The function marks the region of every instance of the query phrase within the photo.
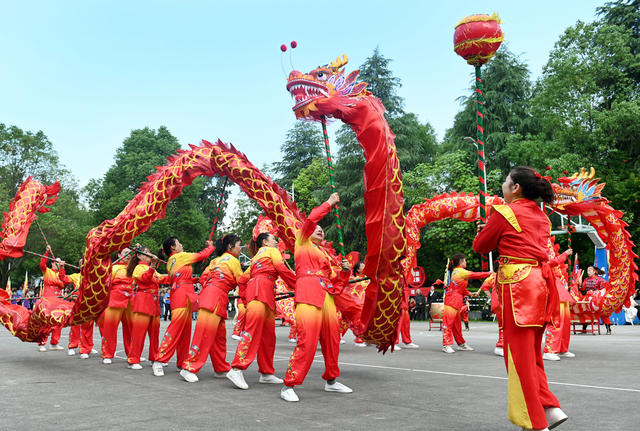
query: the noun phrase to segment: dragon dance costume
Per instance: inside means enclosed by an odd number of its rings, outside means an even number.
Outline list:
[[[244,328],[240,335],[240,340],[231,366],[235,369],[244,370],[258,357],[259,373],[267,375],[274,374],[273,360],[276,342],[275,329],[275,283],[279,275],[290,287],[295,286],[295,274],[285,265],[282,255],[278,249],[274,247],[262,246],[251,260],[250,271],[250,277],[244,293],[244,300],[246,304],[246,310]]]
[[[559,300],[554,278],[548,262],[547,246],[550,236],[550,221],[534,201],[520,198],[507,205],[496,205],[484,228],[474,239],[473,248],[477,253],[488,253],[497,247],[500,255],[500,265],[497,277],[504,331],[504,358],[508,376],[508,417],[513,423],[526,429],[544,429],[548,426],[545,410],[560,407],[558,400],[549,390],[542,357],[541,345],[544,327],[547,323],[557,319]]]
[[[209,246],[198,253],[180,252],[171,254],[167,262],[167,269],[172,285],[170,293],[170,302],[172,319],[161,342],[159,355],[157,362],[167,363],[177,350],[177,367],[182,368],[187,357],[190,344],[192,321],[192,305],[197,303],[198,297],[194,290],[192,275],[193,271],[191,265],[209,257],[215,250],[214,246]]]
[[[184,370],[197,374],[204,365],[210,356],[215,373],[223,373],[230,370],[230,366],[226,359],[226,330],[225,321],[227,317],[228,293],[236,288],[238,279],[243,275],[239,260],[230,253],[226,252],[212,261],[201,275],[200,282],[202,289],[199,300],[199,312],[188,358],[184,363]]]
[[[102,339],[102,350],[101,354],[103,359],[112,359],[115,354],[117,343],[117,334],[119,325],[122,321],[122,330],[125,353],[129,358],[130,352],[132,333],[132,304],[131,300],[133,296],[133,278],[126,276],[126,264],[115,264],[112,266],[111,281],[111,289],[109,295],[109,303],[104,313],[100,328]]]
[[[167,284],[169,281],[168,277],[162,277],[154,268],[150,267],[148,263],[141,262],[135,268],[133,274],[133,279],[135,292],[132,303],[132,320],[130,354],[128,356],[128,364],[139,364],[144,345],[145,336],[148,334],[149,340],[149,361],[157,361],[158,355],[158,350],[160,322],[159,284]]]
[[[571,316],[570,307],[575,301],[568,291],[567,286],[567,281],[564,274],[560,274],[554,268],[555,284],[558,292],[559,300],[559,319],[558,326],[551,325],[547,325],[545,333],[545,343],[543,352],[548,353],[561,354],[569,351],[569,347],[571,332]],[[549,264],[553,267],[560,265],[566,261],[569,253],[565,252],[550,260]]]
[[[286,388],[302,384],[312,364],[318,343],[320,342],[325,364],[325,371],[321,377],[328,382],[335,379],[340,375],[338,364],[340,337],[340,330],[336,308],[332,293],[338,293],[348,281],[349,271],[341,271],[340,275],[334,273],[330,258],[309,238],[314,232],[318,223],[331,209],[329,202],[324,202],[310,213],[297,235],[295,244],[296,282],[295,296],[296,308],[295,316],[297,329],[297,344],[290,358],[284,382]]]
[[[232,335],[234,339],[240,340],[240,335],[244,329],[246,314],[246,306],[244,297],[246,291],[246,287],[250,277],[250,266],[242,275],[238,280],[238,285],[237,292],[238,298],[236,303],[237,305],[237,310],[236,323]]]
[[[40,266],[43,276],[43,288],[41,296],[45,297],[50,296],[57,297],[61,296],[65,285],[72,283],[71,279],[66,276],[64,265],[57,271],[47,267],[47,262],[49,255],[48,249],[40,261]],[[62,326],[56,326],[51,333],[51,338],[50,342],[51,346],[57,346],[61,336]],[[46,344],[48,336],[39,343],[40,347]]]
[[[93,320],[80,325],[72,325],[70,329],[68,347],[70,351],[79,347],[80,347],[79,353],[82,355],[89,355],[92,351],[94,344],[93,338],[94,322]],[[82,277],[80,273],[75,273],[68,276],[74,286],[74,290],[69,297],[76,298],[81,284]]]
[[[404,293],[403,300],[401,304],[401,314],[398,326],[398,329],[395,341],[395,345],[399,344],[401,338],[403,343],[407,345],[412,344],[410,329],[409,303],[409,287],[405,284],[403,288]],[[357,340],[357,342],[361,340]]]
[[[502,317],[502,315],[498,290],[496,283],[496,273],[494,272],[484,281],[480,289],[486,292],[490,297],[491,308],[491,312],[495,315],[498,322],[498,328],[499,332],[498,336],[498,340],[495,346],[498,349],[502,349],[504,340]],[[495,352],[498,353],[499,351]]]
[[[443,346],[449,346],[453,345],[454,341],[460,346],[465,345],[465,340],[462,335],[461,318],[461,312],[463,308],[463,297],[469,295],[467,288],[469,279],[483,279],[490,276],[492,272],[472,272],[460,267],[455,267],[451,274],[449,283],[446,289],[444,304],[443,319]]]
[[[595,291],[606,288],[608,284],[608,281],[602,277],[598,275],[594,275],[587,278],[583,282],[581,293],[585,294],[591,291]],[[610,313],[608,314],[600,314],[599,317],[606,326],[607,328],[607,333],[610,334],[610,327],[611,323],[610,318]]]

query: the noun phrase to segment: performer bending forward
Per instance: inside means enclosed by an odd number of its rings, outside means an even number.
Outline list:
[[[245,325],[241,335],[241,339],[237,347],[231,370],[227,373],[227,377],[240,389],[249,389],[242,372],[253,362],[257,355],[260,377],[258,382],[280,384],[282,380],[274,375],[273,360],[276,342],[275,327],[275,282],[279,275],[289,286],[295,286],[295,274],[285,265],[280,251],[276,248],[278,243],[275,237],[268,233],[262,233],[249,245],[252,250],[258,249],[251,260],[250,271],[250,278],[244,292],[244,298],[246,305]]]
[[[559,302],[554,276],[548,263],[547,245],[550,235],[550,221],[534,200],[540,198],[549,205],[554,199],[554,193],[549,182],[531,168],[516,167],[510,173],[502,186],[503,196],[508,205],[496,205],[486,224],[478,226],[478,234],[473,243],[474,250],[480,253],[487,253],[497,247],[500,255],[500,266],[497,277],[498,287],[500,291],[502,317],[504,330],[504,358],[508,376],[508,417],[515,424],[525,429],[545,430],[554,427],[567,420],[567,415],[561,410],[558,400],[549,390],[542,357],[541,344],[545,323],[558,320]]]
[[[192,318],[192,305],[197,302],[198,297],[194,290],[192,277],[193,271],[191,264],[205,259],[213,253],[214,249],[212,241],[206,241],[207,248],[198,253],[183,252],[183,247],[177,237],[169,237],[164,242],[162,251],[167,258],[167,269],[172,285],[170,295],[170,302],[172,319],[166,331],[160,346],[159,356],[153,364],[154,375],[162,375],[160,367],[167,363],[177,349],[177,367],[182,370],[185,360],[187,359],[191,336]]]
[[[228,234],[216,242],[216,258],[212,260],[200,277],[200,283],[202,287],[198,303],[199,311],[195,329],[188,357],[180,374],[187,382],[193,383],[198,381],[197,374],[204,365],[210,356],[217,377],[225,377],[230,368],[229,364],[226,360],[226,330],[225,321],[227,317],[228,293],[236,288],[238,280],[243,273],[238,258],[241,252],[241,239],[237,235]]]
[[[325,371],[322,377],[325,381],[325,391],[345,393],[352,393],[350,388],[336,381],[339,374],[338,360],[340,339],[340,331],[335,304],[331,292],[339,291],[348,281],[350,266],[347,260],[343,258],[341,275],[337,275],[332,270],[330,257],[317,246],[324,240],[324,231],[317,224],[330,210],[332,206],[339,202],[338,193],[333,193],[327,201],[312,211],[297,234],[295,249],[296,273],[296,287],[295,294],[296,310],[295,315],[298,333],[297,344],[290,359],[280,397],[286,401],[293,402],[300,401],[292,387],[302,384],[310,368],[316,352],[319,340],[325,363]]]

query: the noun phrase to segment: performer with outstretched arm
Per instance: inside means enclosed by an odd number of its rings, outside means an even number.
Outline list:
[[[282,379],[275,376],[273,362],[276,341],[275,326],[275,283],[277,278],[281,277],[289,287],[295,286],[295,274],[285,265],[281,252],[277,249],[278,241],[272,234],[266,232],[259,234],[255,241],[250,242],[250,249],[255,252],[250,265],[250,278],[244,292],[244,298],[246,305],[245,325],[231,365],[232,369],[227,373],[227,377],[237,387],[241,389],[249,389],[242,372],[253,362],[257,355],[258,360],[259,378],[260,383],[282,384]]]
[[[550,221],[535,201],[539,198],[550,205],[554,200],[554,193],[550,183],[533,169],[526,167],[513,168],[502,186],[503,196],[508,205],[493,205],[493,213],[488,219],[486,225],[480,224],[472,246],[477,253],[487,253],[497,248],[500,255],[500,266],[497,277],[501,301],[504,332],[504,357],[508,375],[508,417],[515,424],[525,429],[544,430],[555,427],[566,420],[567,416],[561,409],[557,399],[549,389],[543,363],[541,347],[544,326],[550,322],[557,322],[559,311],[559,300],[553,274],[549,265],[547,247],[550,236]]]
[[[160,258],[167,256],[167,271],[171,281],[170,302],[172,318],[160,345],[160,349],[157,361],[153,363],[154,375],[163,375],[158,371],[166,364],[177,350],[177,368],[182,369],[187,358],[191,338],[192,316],[192,308],[199,298],[194,290],[192,277],[193,273],[192,264],[208,258],[215,250],[211,240],[206,240],[206,248],[198,253],[192,253],[184,252],[183,247],[177,237],[173,236],[164,240]]]
[[[443,325],[443,352],[448,353],[455,353],[453,347],[454,339],[458,346],[458,350],[465,351],[473,351],[474,349],[467,345],[462,333],[461,320],[461,311],[463,307],[463,297],[469,295],[467,288],[469,279],[483,279],[490,276],[492,272],[473,272],[466,270],[467,262],[464,254],[460,253],[456,253],[451,258],[447,269],[448,273],[448,282],[444,302]]]
[[[159,340],[160,320],[159,285],[169,283],[169,278],[156,272],[155,268],[158,262],[157,257],[150,254],[150,250],[145,246],[138,249],[143,253],[137,253],[132,257],[127,266],[127,276],[133,279],[135,292],[132,303],[132,330],[130,353],[128,357],[129,368],[136,370],[142,369],[140,359],[144,346],[144,340],[148,333],[149,340],[149,361],[153,362],[157,361]],[[154,375],[163,375],[162,366],[157,369],[153,369]]]
[[[57,258],[51,261],[48,256],[52,256],[51,247],[47,244],[45,253],[40,262],[40,266],[43,276],[43,284],[42,297],[57,297],[62,295],[63,290],[66,285],[73,281],[66,276],[64,267],[65,262]],[[52,330],[50,344],[50,350],[65,350],[59,344],[62,328],[61,326],[57,326]],[[48,337],[39,343],[39,352],[47,352],[45,347]]]
[[[227,307],[229,302],[228,293],[236,288],[238,280],[242,275],[242,271],[239,259],[241,251],[241,238],[234,234],[228,234],[216,241],[216,258],[212,260],[200,277],[200,283],[202,287],[198,303],[199,311],[188,357],[180,374],[187,382],[193,383],[198,381],[197,374],[206,362],[210,356],[216,377],[225,377],[230,368],[229,364],[226,360],[226,330],[225,321],[227,317]]]
[[[312,364],[318,343],[320,342],[325,364],[325,371],[322,377],[325,381],[325,391],[332,392],[351,393],[352,389],[336,381],[339,374],[338,360],[340,339],[340,329],[332,293],[338,293],[348,281],[350,266],[347,260],[343,258],[341,274],[335,274],[331,265],[331,259],[319,246],[324,239],[324,232],[318,223],[339,201],[338,193],[333,193],[326,202],[311,211],[297,235],[295,247],[296,277],[296,287],[295,294],[296,310],[295,314],[298,333],[297,344],[291,356],[280,396],[286,401],[293,402],[300,400],[292,387],[302,384]]]

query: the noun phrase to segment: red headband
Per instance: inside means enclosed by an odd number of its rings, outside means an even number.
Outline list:
[[[534,173],[537,178],[541,178],[544,179],[549,182],[552,180],[552,177],[548,176],[542,176],[536,171],[534,171]]]

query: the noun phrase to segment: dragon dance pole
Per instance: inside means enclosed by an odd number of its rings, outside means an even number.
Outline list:
[[[44,232],[39,223],[37,218],[36,217],[35,222],[39,229],[41,234],[43,237],[46,244],[49,248],[51,250],[51,254],[54,259],[55,259],[52,249],[48,241]]]
[[[48,260],[55,261],[56,259],[52,257],[45,256],[41,254],[34,252],[26,250],[22,250],[26,253],[48,259]],[[63,265],[67,266],[80,270],[81,268],[79,267],[65,262],[65,264]]]
[[[476,100],[476,116],[477,148],[478,162],[477,171],[479,183],[480,214],[482,221],[486,223],[486,197],[487,193],[485,164],[484,137],[483,121],[484,117],[484,107],[483,86],[481,68],[480,64],[475,66]],[[488,270],[488,262],[487,255],[481,254],[481,266],[483,271]]]
[[[336,191],[334,179],[334,171],[326,125],[326,117],[322,115],[321,120],[327,160],[327,164],[329,172],[330,183],[332,192]],[[336,217],[336,225],[338,233],[338,243],[339,241],[340,252],[343,257],[346,256],[344,247],[342,227],[337,203],[333,209],[333,211]]]
[[[215,215],[215,219],[214,219],[212,228],[210,233],[209,240],[212,240],[212,238],[217,227],[219,217],[219,213],[221,208],[225,193],[226,188],[228,181],[228,177],[225,177],[225,181],[224,181],[219,201],[218,201]]]

